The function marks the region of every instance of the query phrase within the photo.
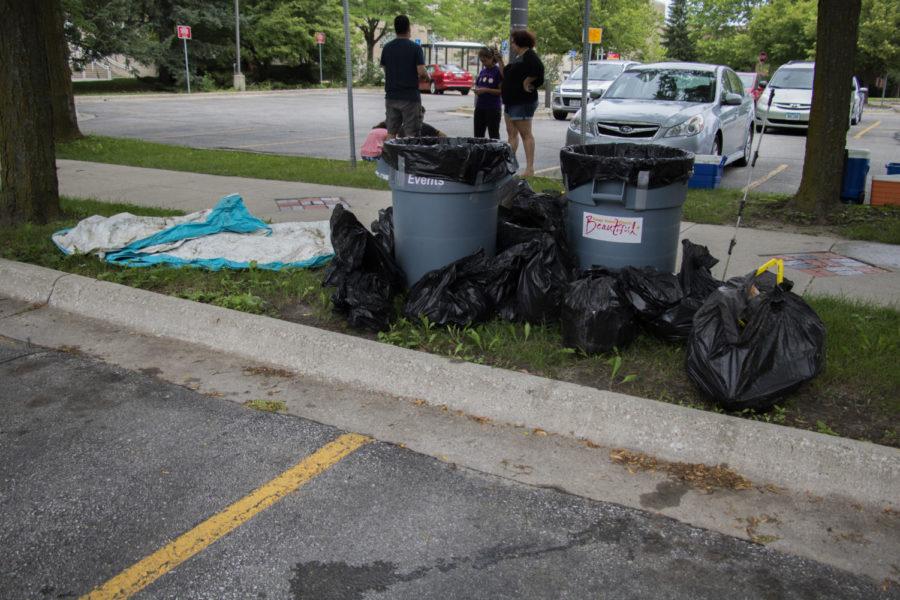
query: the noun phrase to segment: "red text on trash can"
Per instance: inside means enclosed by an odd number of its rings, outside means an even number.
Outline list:
[[[643,218],[630,218],[595,214],[591,213],[583,213],[583,237],[603,241],[619,243],[641,243],[642,239]]]

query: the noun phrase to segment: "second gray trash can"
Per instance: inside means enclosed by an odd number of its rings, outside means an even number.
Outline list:
[[[694,155],[688,152],[660,145],[623,143],[565,147],[560,152],[560,162],[568,197],[567,236],[583,270],[596,266],[612,268],[651,266],[665,272],[674,272],[678,246],[682,206],[686,198],[689,180],[693,169]]]
[[[406,276],[407,285],[413,286],[426,272],[440,268],[481,249],[489,256],[493,256],[496,248],[497,217],[499,198],[512,183],[516,166],[508,144],[477,138],[402,138],[385,143],[383,157],[390,169],[388,181],[392,191],[394,234],[394,255]]]

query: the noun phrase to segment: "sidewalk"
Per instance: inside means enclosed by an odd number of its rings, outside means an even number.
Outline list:
[[[331,214],[329,209],[281,210],[275,200],[327,197],[340,197],[362,223],[367,225],[377,218],[377,211],[391,204],[391,192],[314,184],[219,176],[66,160],[57,160],[60,194],[182,210],[189,212],[211,207],[225,194],[240,193],[250,211],[262,219],[274,222],[327,220]],[[843,240],[836,237],[807,235],[763,230],[743,229],[738,232],[737,243],[727,275],[734,276],[751,271],[773,256],[805,253],[830,252],[878,267],[883,270],[876,274],[818,276],[789,267],[785,275],[792,280],[798,293],[830,295],[868,301],[883,305],[898,306],[900,295],[900,246]],[[682,237],[706,246],[721,262],[713,271],[715,276],[721,276],[733,227],[683,222]]]

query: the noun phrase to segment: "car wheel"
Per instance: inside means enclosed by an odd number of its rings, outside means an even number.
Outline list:
[[[566,120],[568,115],[569,114],[565,111],[553,111],[553,117],[557,120]]]
[[[437,90],[436,85],[434,81],[432,81],[430,85],[430,94],[432,94],[433,95],[437,93]]]
[[[468,89],[461,89],[460,91],[463,96],[464,96],[468,95],[470,90]]]
[[[721,156],[721,145],[720,134],[717,134],[714,140],[710,154],[714,156]]]
[[[750,163],[752,152],[752,148],[754,136],[754,128],[750,127],[748,138],[745,145],[744,152],[743,156],[735,162],[735,165],[739,167],[746,167]]]

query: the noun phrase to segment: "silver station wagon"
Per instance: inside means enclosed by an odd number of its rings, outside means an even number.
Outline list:
[[[753,136],[754,103],[736,73],[728,67],[706,64],[673,62],[633,66],[624,71],[601,97],[590,103],[587,109],[586,143],[652,143],[675,147],[697,154],[722,156],[727,164],[746,165],[750,159]],[[570,124],[566,136],[566,145],[580,144],[581,115],[579,110]]]

